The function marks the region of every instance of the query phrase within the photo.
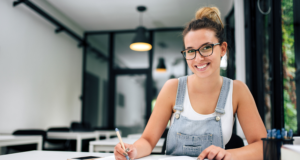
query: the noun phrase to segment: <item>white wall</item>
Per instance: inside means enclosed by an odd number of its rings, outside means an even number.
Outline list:
[[[55,34],[53,30],[57,29],[53,25],[23,4],[16,7],[12,7],[13,0],[0,0],[0,76],[0,132],[8,133],[20,128],[37,128],[46,129],[52,126],[69,126],[71,121],[79,121],[81,117],[81,103],[79,99],[81,93],[82,55],[82,49],[77,47],[77,42],[73,39],[64,33]],[[41,8],[73,30],[79,35],[82,36],[83,31],[52,7],[46,1],[33,1]]]

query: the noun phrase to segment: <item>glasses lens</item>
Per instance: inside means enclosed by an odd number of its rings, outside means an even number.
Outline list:
[[[200,49],[201,54],[204,56],[209,56],[212,52],[212,45],[204,45],[206,46],[202,46]]]
[[[195,50],[191,49],[187,49],[189,50],[185,50],[183,53],[186,59],[193,59],[195,56]]]

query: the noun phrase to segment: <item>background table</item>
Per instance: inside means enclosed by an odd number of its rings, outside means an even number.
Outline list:
[[[55,139],[72,140],[76,140],[76,151],[79,152],[81,151],[82,141],[84,139],[89,139],[96,138],[94,139],[99,140],[99,136],[98,136],[97,132],[47,132],[47,138],[50,139]]]
[[[0,135],[0,148],[2,147],[18,145],[31,144],[37,144],[37,150],[42,150],[42,136],[21,136],[5,135]],[[1,148],[0,150],[1,151]],[[0,154],[1,156],[1,153]]]
[[[89,145],[89,152],[98,152],[103,151],[108,152],[112,152],[114,151],[114,147],[119,143],[119,139],[118,138],[114,138],[112,139],[103,140],[95,141],[91,141]],[[161,153],[162,151],[162,147],[165,139],[163,138],[161,138],[156,145],[152,152],[153,153]],[[139,139],[137,138],[122,138],[123,142],[125,143],[132,144]]]
[[[99,138],[99,136],[104,136],[107,138],[105,139],[110,139],[111,136],[117,136],[116,131],[114,130],[97,130],[95,131]],[[122,136],[121,131],[118,131],[120,132],[120,136],[121,134]]]

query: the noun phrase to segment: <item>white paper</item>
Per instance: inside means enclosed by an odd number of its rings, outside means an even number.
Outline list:
[[[159,159],[160,160],[195,160],[198,158],[196,157],[182,156],[173,156],[171,157]],[[205,159],[203,160],[207,160],[209,159]]]
[[[95,160],[99,160],[97,159],[102,160],[115,160],[115,157],[113,156],[108,156],[108,157],[94,158]],[[67,159],[70,160],[80,160],[78,159]]]
[[[283,145],[283,147],[297,152],[300,153],[300,145]]]
[[[115,160],[115,156],[107,156],[109,157],[105,157],[98,159],[101,160]]]

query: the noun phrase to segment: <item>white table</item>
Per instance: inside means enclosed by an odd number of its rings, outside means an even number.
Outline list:
[[[114,138],[112,139],[103,140],[95,141],[91,141],[89,145],[89,152],[98,152],[103,151],[108,152],[112,152],[114,151],[114,147],[119,143],[119,139],[118,138]],[[161,138],[156,145],[152,152],[153,153],[161,153],[162,151],[162,147],[165,139],[163,138]],[[124,143],[132,144],[139,139],[137,138],[124,138],[126,137],[122,138],[122,139]]]
[[[6,135],[0,135],[0,147],[12,146],[16,145],[33,144],[37,143],[37,150],[42,150],[42,136],[22,136]]]
[[[0,156],[0,160],[67,160],[71,158],[86,156],[93,156],[106,157],[108,158],[98,159],[101,160],[115,160],[115,158],[110,156],[113,156],[113,153],[102,153],[74,152],[68,152],[48,151],[27,151],[29,152],[24,152],[11,154],[5,155]],[[158,160],[162,158],[170,157],[172,156],[160,155],[152,155],[142,158],[138,159],[140,160]]]
[[[99,137],[97,133],[95,132],[47,132],[47,138],[50,139],[55,139],[72,140],[76,140],[76,151],[79,152],[81,151],[82,141],[84,139],[89,139],[96,138],[94,139],[99,140]]]
[[[105,139],[110,139],[110,136],[117,136],[116,131],[114,130],[97,130],[95,131],[97,135],[98,133],[98,138],[100,136],[104,136],[107,138]],[[119,131],[120,135],[122,135],[121,132],[122,131]]]

